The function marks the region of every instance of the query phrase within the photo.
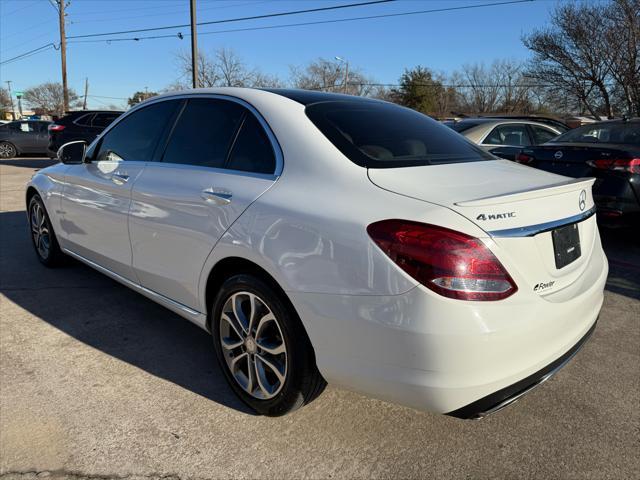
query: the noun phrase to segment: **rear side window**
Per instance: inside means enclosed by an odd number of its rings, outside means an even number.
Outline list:
[[[498,126],[492,130],[482,143],[488,145],[528,146],[531,144],[526,126],[522,124],[509,124]]]
[[[540,144],[545,143],[549,141],[558,136],[555,132],[546,128],[534,125],[531,126],[535,138],[536,144]]]
[[[613,123],[606,122],[598,124],[586,125],[569,131],[554,139],[553,143],[563,142],[584,143],[599,143],[626,144],[640,146],[640,123],[636,122],[620,123]]]
[[[136,111],[130,114],[110,130],[100,142],[95,160],[152,161],[155,148],[159,137],[172,119],[176,108],[180,101],[176,100],[170,100],[153,104]]]
[[[120,114],[118,113],[97,113],[90,124],[95,127],[105,128],[115,120]]]
[[[267,135],[262,126],[257,119],[252,113],[247,112],[243,123],[237,137],[230,155],[229,162],[226,168],[236,170],[268,174],[273,174],[275,170],[275,157],[271,143]]]
[[[345,156],[358,165],[369,168],[387,168],[491,160],[495,158],[470,142],[448,127],[418,112],[392,104],[374,101],[339,101],[335,102],[320,102],[307,106],[306,114],[319,129]]]
[[[80,126],[91,126],[91,121],[94,115],[95,114],[86,114],[77,118],[73,123]]]
[[[224,167],[227,154],[235,133],[244,114],[244,107],[234,102],[212,99],[189,99],[187,104],[179,118],[164,153],[163,162],[220,168]]]

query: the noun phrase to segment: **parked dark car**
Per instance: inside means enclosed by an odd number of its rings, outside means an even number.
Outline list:
[[[28,153],[35,154],[43,154],[47,152],[48,138],[47,126],[52,122],[36,120],[21,120],[0,125],[0,158],[6,159],[15,157],[15,156]]]
[[[516,161],[533,167],[575,178],[595,177],[596,181],[593,187],[593,192],[600,219],[605,223],[619,225],[640,225],[640,119],[608,121],[586,125],[567,132],[553,140],[542,145],[523,149],[517,156]]]
[[[68,142],[79,140],[83,140],[90,143],[110,124],[119,116],[124,112],[118,111],[90,111],[85,110],[69,113],[49,126],[49,135],[48,156],[55,157],[60,146]]]

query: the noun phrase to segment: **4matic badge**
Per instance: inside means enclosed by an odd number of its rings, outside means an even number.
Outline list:
[[[487,214],[479,214],[476,218],[476,220],[482,221],[489,220],[494,220],[510,218],[516,217],[516,213],[514,212],[503,212],[505,213]]]

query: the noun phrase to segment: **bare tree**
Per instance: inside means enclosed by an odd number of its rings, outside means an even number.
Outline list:
[[[10,98],[8,89],[0,87],[0,112],[4,113],[5,112],[11,112],[12,110],[11,98]]]
[[[609,5],[582,3],[560,3],[553,12],[549,28],[538,30],[523,38],[523,42],[535,54],[529,65],[528,73],[530,77],[552,85],[556,89],[577,97],[581,104],[593,115],[600,120],[601,113],[608,117],[613,115],[611,99],[611,87],[609,83],[612,61],[611,55],[604,54],[611,46],[607,40],[611,26],[607,20]]]
[[[265,74],[258,70],[248,68],[242,59],[232,49],[220,48],[211,57],[201,50],[198,55],[198,75],[199,85],[206,88],[223,86],[246,87],[274,87],[281,86],[281,82],[276,77]],[[179,79],[167,88],[170,90],[184,89],[189,88],[192,72],[191,53],[186,51],[177,53],[178,67],[181,74]]]
[[[342,62],[333,61],[322,58],[319,58],[302,67],[294,66],[290,67],[290,82],[296,88],[343,93],[360,96],[374,96],[379,97],[384,95],[383,89],[379,86],[375,85],[375,81],[364,75],[360,69],[353,66],[349,66],[348,78],[346,89],[344,84],[346,75],[346,65]]]
[[[629,114],[640,116],[640,0],[616,0],[607,8],[605,17],[608,24],[606,40],[608,48],[601,53],[609,58],[611,76],[616,84],[616,97],[620,98],[621,103]]]
[[[25,90],[23,97],[24,101],[30,105],[33,109],[41,109],[47,114],[64,115],[64,101],[63,86],[59,83],[47,82]],[[78,108],[81,104],[78,96],[74,90],[68,88],[69,104],[70,108]]]

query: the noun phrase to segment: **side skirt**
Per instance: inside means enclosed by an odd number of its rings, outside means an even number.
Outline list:
[[[144,287],[123,277],[100,265],[66,248],[61,248],[65,253],[113,279],[139,293],[197,325],[207,331],[207,315],[192,309],[165,296]]]

